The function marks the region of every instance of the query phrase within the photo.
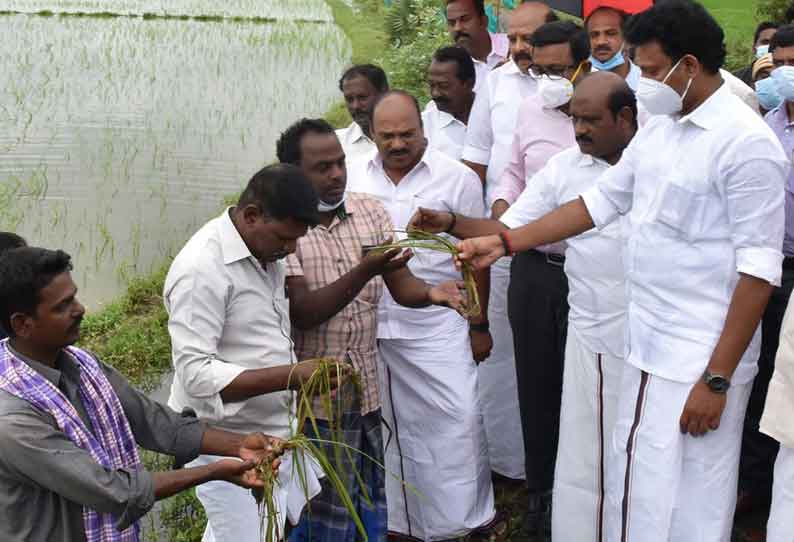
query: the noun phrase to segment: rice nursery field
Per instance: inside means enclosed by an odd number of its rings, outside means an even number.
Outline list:
[[[128,277],[149,272],[177,251],[190,234],[219,210],[224,196],[238,192],[254,171],[274,159],[277,134],[300,116],[320,115],[339,97],[335,81],[351,57],[350,43],[330,18],[330,11],[322,0],[233,0],[218,2],[208,0],[18,1],[0,1],[0,30],[4,37],[4,54],[0,58],[3,80],[0,84],[0,229],[19,232],[35,245],[63,248],[72,254],[83,301],[94,309],[122,291]],[[105,14],[82,16],[62,15],[71,12],[88,13],[100,10]],[[159,13],[165,17],[143,17],[143,13]]]

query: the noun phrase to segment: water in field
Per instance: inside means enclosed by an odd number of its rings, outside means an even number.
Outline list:
[[[3,36],[0,90],[0,230],[18,231],[32,244],[66,249],[73,257],[82,300],[94,308],[118,295],[128,277],[150,271],[176,252],[195,229],[220,211],[223,198],[237,192],[258,168],[275,159],[275,140],[282,129],[301,116],[320,116],[338,96],[336,80],[350,57],[350,44],[331,20],[328,6],[320,0],[67,0],[58,2],[31,0],[0,1],[0,30]]]

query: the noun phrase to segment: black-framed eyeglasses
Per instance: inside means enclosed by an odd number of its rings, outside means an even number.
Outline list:
[[[545,67],[535,64],[530,67],[530,72],[534,77],[538,78],[545,76],[552,80],[557,80],[565,78],[565,73],[575,68],[576,67],[571,65],[563,67]]]

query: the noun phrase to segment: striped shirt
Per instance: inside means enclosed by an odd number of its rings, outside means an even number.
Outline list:
[[[347,198],[328,227],[319,224],[298,241],[296,252],[286,258],[286,276],[303,276],[311,290],[322,288],[336,281],[360,263],[363,246],[381,244],[391,236],[394,229],[388,213],[379,201],[363,194],[348,193]],[[292,330],[297,358],[303,360],[321,357],[329,357],[342,361],[348,353],[361,380],[361,412],[366,414],[379,408],[376,361],[377,309],[383,290],[383,279],[377,277],[367,283],[354,300],[329,320],[310,330]]]

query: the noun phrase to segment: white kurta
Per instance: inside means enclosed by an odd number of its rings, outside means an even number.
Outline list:
[[[467,323],[457,313],[441,307],[410,309],[399,306],[386,291],[379,307],[379,367],[382,379],[385,455],[387,469],[418,490],[418,495],[390,476],[386,478],[389,530],[427,540],[442,540],[461,535],[490,521],[495,514],[485,437],[477,396],[477,373],[470,349]],[[480,218],[484,212],[480,180],[469,168],[429,148],[418,165],[396,185],[386,176],[379,157],[355,163],[349,174],[348,190],[370,194],[380,200],[389,212],[396,228],[404,228],[418,206],[451,211]],[[409,263],[410,270],[419,278],[434,283],[460,277],[448,255],[419,251]]]
[[[565,269],[569,284],[569,322],[566,346],[558,452],[555,471],[552,517],[553,540],[585,542],[600,542],[604,521],[605,476],[611,465],[611,436],[614,425],[623,364],[625,324],[627,304],[623,263],[623,239],[621,222],[616,221],[601,230],[590,230],[567,241]],[[578,147],[572,147],[557,154],[530,180],[520,197],[500,219],[506,226],[515,228],[536,220],[560,206],[577,198],[580,193],[594,186],[600,175],[609,168],[609,164],[582,153]]]

